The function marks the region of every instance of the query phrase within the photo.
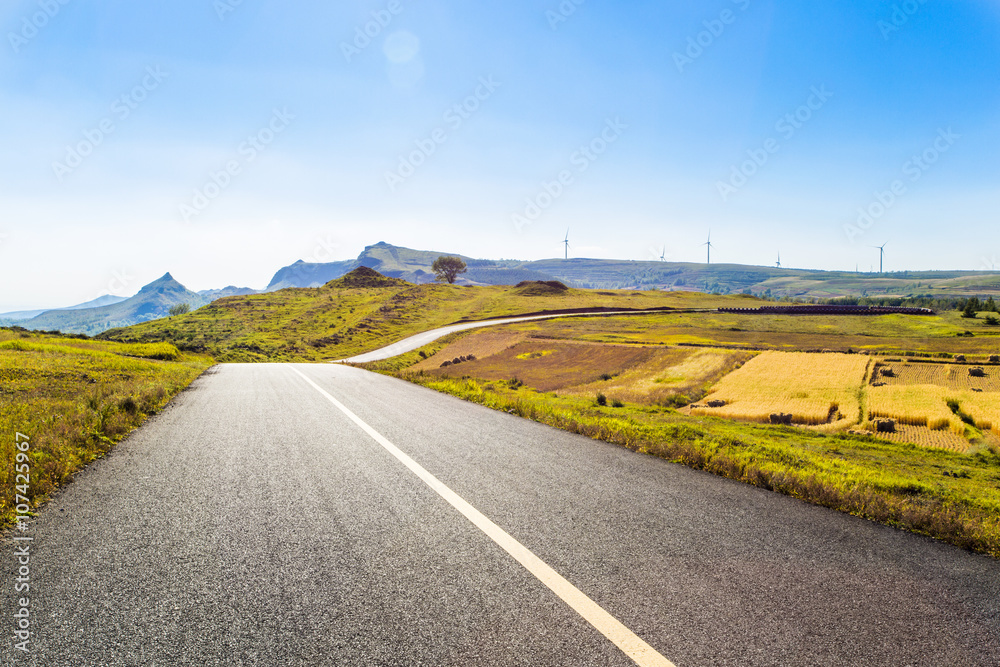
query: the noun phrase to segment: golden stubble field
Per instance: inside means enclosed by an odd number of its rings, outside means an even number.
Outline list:
[[[768,423],[773,415],[790,415],[790,423],[816,426],[823,425],[834,431],[859,422],[865,380],[871,360],[868,356],[834,353],[764,352],[721,380],[709,393],[706,400],[691,409],[693,415],[716,416]],[[707,401],[722,403],[712,408]]]
[[[890,361],[846,354],[765,352],[724,378],[710,390],[704,401],[691,407],[691,414],[764,422],[775,421],[774,415],[783,415],[786,421],[831,432],[841,431],[854,426],[886,439],[966,452],[976,440],[996,438],[1000,424],[1000,366],[981,366],[985,375],[978,377],[968,371],[976,366],[960,363],[920,363],[898,359]],[[873,420],[892,419],[897,423],[895,433],[877,433]]]

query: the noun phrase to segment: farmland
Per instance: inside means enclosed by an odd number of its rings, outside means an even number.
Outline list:
[[[988,329],[966,336],[967,324],[952,312],[929,317],[777,317],[685,311],[623,317],[589,317],[520,323],[450,336],[413,353],[368,367],[499,409],[880,521],[1000,556],[1000,439],[988,427],[997,423],[992,365],[983,378],[969,378],[969,364],[985,364],[1000,346]],[[874,418],[895,416],[897,428],[877,433]],[[883,378],[880,368],[905,369]],[[943,385],[914,384],[934,379]],[[774,413],[784,423],[770,425]],[[953,360],[964,354],[968,364]]]
[[[770,416],[776,413],[787,414],[791,423],[813,425],[827,425],[834,429],[857,423],[861,411],[862,389],[871,360],[863,355],[765,352],[751,360],[738,370],[728,375],[710,391],[708,398],[724,404],[718,407],[701,406],[692,408],[692,414],[717,416],[763,422],[770,422]]]

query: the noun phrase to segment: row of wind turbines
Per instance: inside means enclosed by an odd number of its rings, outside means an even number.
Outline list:
[[[706,247],[707,256],[706,257],[706,263],[711,265],[711,250],[714,246],[711,240],[711,230],[709,230],[707,241],[701,245]],[[886,242],[879,246],[869,246],[880,251],[880,257],[879,274],[883,273],[883,267]],[[568,252],[570,248],[569,237],[569,228],[567,228],[566,234],[563,242],[564,246],[564,259],[568,261]],[[659,257],[659,261],[664,262],[666,261],[665,253],[666,247],[664,244]],[[779,250],[777,257],[776,268],[782,268],[780,254]],[[856,272],[858,272],[857,265]]]

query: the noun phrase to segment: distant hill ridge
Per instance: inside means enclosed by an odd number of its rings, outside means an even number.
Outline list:
[[[177,281],[168,273],[142,287],[136,295],[102,306],[69,310],[51,310],[15,324],[33,330],[57,330],[69,333],[97,334],[111,328],[126,326],[167,316],[171,307],[185,302],[193,308],[197,308],[224,296],[256,293],[255,289],[230,287],[219,290],[207,290],[201,293],[193,292]]]
[[[810,270],[731,264],[710,264],[577,258],[528,261],[475,259],[456,253],[414,250],[381,242],[365,248],[357,259],[325,263],[310,263],[299,261],[276,272],[266,291],[287,287],[319,287],[361,266],[371,268],[386,276],[420,284],[434,281],[431,265],[440,255],[454,255],[466,262],[469,271],[458,278],[458,284],[513,285],[522,282],[560,281],[572,287],[600,289],[649,289],[729,293],[751,293],[762,296],[825,299],[840,297],[933,295],[950,296],[1000,294],[1000,274],[970,271],[910,271],[879,274]]]
[[[271,292],[290,287],[321,287],[351,274],[340,286],[364,286],[375,278],[358,269],[369,269],[393,280],[419,284],[434,282],[433,263],[441,254],[457,256],[467,263],[468,271],[457,279],[460,285],[511,285],[535,283],[526,289],[544,291],[552,288],[539,285],[557,282],[570,286],[595,289],[666,290],[725,293],[744,293],[776,298],[825,299],[862,296],[902,298],[912,296],[959,299],[968,296],[1000,296],[1000,274],[969,271],[900,272],[881,274],[824,271],[730,264],[709,264],[575,258],[530,261],[474,259],[457,253],[415,250],[380,242],[365,248],[356,259],[311,264],[300,260],[275,272],[265,291]],[[122,327],[167,316],[170,307],[185,302],[195,309],[226,296],[256,294],[258,290],[231,286],[222,289],[193,292],[175,280],[168,272],[129,298],[109,296],[66,309],[0,314],[0,324],[93,335],[114,327]]]

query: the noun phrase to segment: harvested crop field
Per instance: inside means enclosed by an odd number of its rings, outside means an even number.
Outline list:
[[[721,380],[700,405],[691,407],[693,415],[708,415],[762,422],[773,421],[771,415],[788,415],[791,423],[813,425],[827,424],[837,428],[856,423],[860,414],[860,401],[870,360],[867,356],[831,353],[764,352]],[[717,407],[709,407],[708,401],[722,403]]]
[[[526,385],[543,392],[547,392],[597,381],[605,374],[614,375],[649,361],[658,349],[649,347],[527,340],[485,358],[479,358],[443,368],[439,365],[449,358],[443,350],[431,358],[431,366],[438,365],[427,373],[443,376],[467,375],[486,380],[505,380],[516,378]]]
[[[874,437],[902,444],[910,443],[925,447],[931,447],[953,451],[959,453],[965,453],[970,449],[971,443],[964,437],[949,430],[933,430],[923,426],[919,426],[903,424],[897,424],[895,433],[871,433]]]
[[[716,382],[728,373],[736,369],[752,357],[752,353],[722,349],[664,348],[655,350],[650,359],[608,380],[602,380],[574,387],[565,392],[570,395],[593,396],[600,392],[611,398],[638,404],[685,404],[700,397]]]
[[[878,361],[871,382],[880,382],[889,386],[908,385],[936,385],[952,389],[963,390],[979,389],[985,392],[1000,392],[1000,365],[972,365],[960,363],[935,363]],[[982,368],[984,374],[981,378],[970,373],[973,368]],[[882,372],[887,369],[889,373]]]
[[[947,429],[959,435],[964,434],[966,429],[962,419],[949,405],[949,400],[958,406],[958,411],[972,418],[977,428],[988,430],[1000,427],[1000,394],[949,389],[938,385],[869,386],[868,397],[868,418],[892,418],[903,424],[928,427],[933,430]]]

